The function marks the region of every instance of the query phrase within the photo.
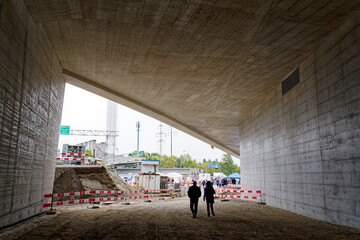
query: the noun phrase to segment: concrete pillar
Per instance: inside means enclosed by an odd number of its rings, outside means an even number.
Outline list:
[[[43,212],[42,203],[44,194],[52,192],[55,163],[64,92],[64,81],[60,64],[42,27],[34,22],[22,0],[0,0],[0,140],[0,228],[17,222]]]
[[[312,53],[299,65],[300,75],[300,83],[283,96],[280,85],[265,98],[252,113],[249,119],[241,126],[240,135],[240,150],[242,170],[242,186],[246,189],[261,190],[265,193],[266,203],[271,205],[314,218],[331,222],[360,228],[360,71],[360,12],[357,12],[354,16],[335,31]]]

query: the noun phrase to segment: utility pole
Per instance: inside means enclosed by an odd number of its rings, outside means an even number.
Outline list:
[[[163,125],[161,121],[160,124],[158,127],[159,133],[157,135],[158,139],[159,138],[158,142],[160,146],[159,145],[160,149],[160,151],[159,152],[161,156],[162,154],[163,144],[165,140],[164,140],[163,136],[164,138],[164,134],[166,137],[166,133],[163,132]]]
[[[159,138],[158,142],[160,145],[160,155],[162,155],[163,147],[163,145],[165,141],[164,137],[167,137],[169,134],[171,138],[171,160],[173,155],[172,150],[172,138],[174,133],[176,136],[176,132],[173,131],[171,125],[169,130],[169,128],[166,128],[164,132],[163,126],[164,128],[164,126],[162,122],[161,121],[158,127],[159,132],[157,134],[157,138]]]
[[[140,126],[140,122],[138,121],[136,122],[137,132],[137,157],[139,157],[139,136]]]
[[[171,158],[170,158],[172,161],[172,127],[170,127],[170,131],[171,141]]]

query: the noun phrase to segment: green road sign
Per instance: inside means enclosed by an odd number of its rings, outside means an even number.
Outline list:
[[[60,129],[60,135],[69,135],[70,133],[70,126],[66,126],[62,125]]]

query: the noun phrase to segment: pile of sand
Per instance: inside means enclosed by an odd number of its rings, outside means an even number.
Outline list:
[[[59,193],[76,192],[85,191],[85,189],[76,173],[75,173],[74,169],[68,169],[67,171],[63,172],[60,176],[55,179],[54,184],[53,193]]]
[[[70,167],[57,167],[55,175],[54,188],[53,193],[61,193],[74,192],[94,190],[117,190],[126,191],[131,190],[134,188],[128,184],[119,176],[103,167]]]

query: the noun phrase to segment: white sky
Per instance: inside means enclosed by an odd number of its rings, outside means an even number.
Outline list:
[[[61,125],[70,125],[70,129],[85,130],[106,130],[106,122],[107,100],[104,98],[72,85],[66,83],[65,96],[63,108]],[[124,106],[118,104],[118,112],[117,127],[120,135],[117,139],[117,154],[123,154],[133,152],[137,147],[137,139],[136,122],[140,121],[140,137],[139,149],[148,152],[160,152],[160,146],[158,143],[159,121]],[[199,140],[179,130],[173,128],[173,132],[177,132],[173,136],[173,155],[180,157],[181,154],[190,154],[190,156],[198,161],[202,161],[204,158],[213,160],[217,159],[221,160],[224,152],[216,148],[212,149],[210,145]],[[59,149],[62,149],[62,145],[66,143],[71,144],[75,144],[94,139],[98,142],[105,142],[105,137],[85,136],[60,135],[59,142]],[[171,147],[170,134],[164,138],[163,153],[170,156]],[[170,127],[164,124],[163,131],[170,132]],[[233,157],[235,163],[240,165],[240,159]]]

